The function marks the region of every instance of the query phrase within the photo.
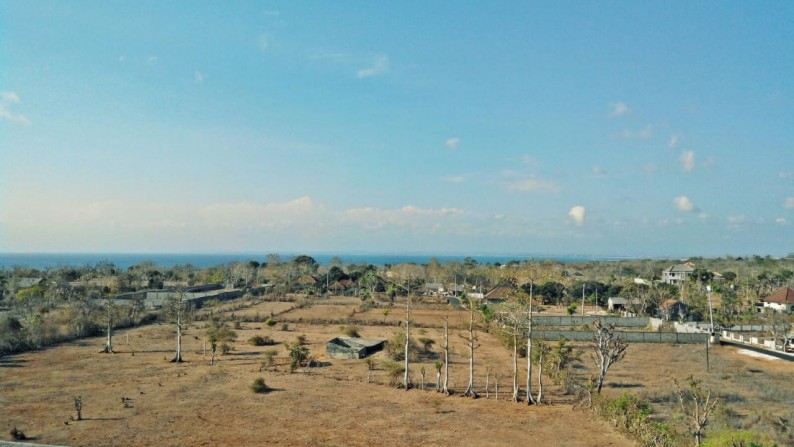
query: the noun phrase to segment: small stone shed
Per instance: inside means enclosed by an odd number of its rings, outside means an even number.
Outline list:
[[[385,340],[379,339],[342,337],[337,337],[327,342],[327,353],[329,358],[336,359],[361,359],[381,350],[382,350],[385,344]]]

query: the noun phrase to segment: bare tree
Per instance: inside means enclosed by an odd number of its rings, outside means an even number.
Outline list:
[[[527,311],[525,307],[517,300],[512,300],[506,302],[498,307],[496,311],[496,316],[497,320],[500,324],[500,330],[511,339],[512,343],[513,377],[513,394],[512,398],[514,402],[519,402],[520,387],[518,383],[518,351],[519,337],[523,337],[528,328],[527,325],[528,321],[526,317]]]
[[[187,326],[189,312],[187,299],[186,301],[183,290],[180,289],[170,294],[166,301],[166,313],[177,329],[177,343],[175,356],[170,362],[182,362],[182,337],[183,329]]]
[[[526,326],[527,324],[527,374],[526,383],[527,405],[534,404],[535,402],[532,396],[531,387],[532,365],[532,325],[533,321],[532,317],[533,311],[533,299],[534,281],[530,279],[529,305],[527,311]]]
[[[474,389],[475,349],[480,346],[477,344],[478,338],[476,333],[475,318],[475,309],[476,305],[475,301],[464,295],[463,300],[470,312],[470,318],[467,334],[458,334],[466,341],[469,348],[469,382],[466,391],[462,394],[467,397],[477,398],[478,396]]]
[[[114,353],[112,345],[112,330],[116,312],[115,299],[114,295],[112,293],[108,293],[105,298],[106,313],[107,329],[107,338],[105,346],[101,352],[106,353]]]
[[[700,382],[691,376],[687,380],[688,388],[682,389],[677,380],[673,378],[675,392],[678,397],[682,411],[692,430],[697,446],[701,444],[703,433],[709,417],[720,399],[718,398],[712,399],[711,390],[703,390],[700,386]]]
[[[444,344],[443,348],[444,354],[444,372],[443,385],[440,391],[447,395],[451,394],[450,393],[449,388],[449,347],[450,349],[449,341],[449,314],[448,309],[443,320],[444,334]]]
[[[611,365],[621,360],[625,355],[628,344],[618,335],[614,332],[614,324],[603,325],[600,319],[596,319],[593,323],[594,327],[594,334],[591,346],[593,350],[593,359],[598,369],[598,377],[596,385],[597,394],[600,394],[605,376]]]
[[[770,313],[768,317],[768,331],[772,338],[773,344],[773,350],[777,350],[777,345],[778,341],[781,341],[782,345],[785,345],[786,339],[792,328],[792,324],[789,317],[783,313],[770,310]]]
[[[543,368],[545,357],[550,351],[548,344],[543,340],[537,340],[535,344],[537,349],[533,355],[535,360],[538,365],[538,371],[537,375],[538,385],[538,392],[535,401],[538,404],[542,404],[543,390],[543,383],[542,379],[543,373]]]
[[[406,298],[405,317],[405,340],[404,353],[405,359],[403,386],[405,390],[408,390],[410,385],[409,380],[410,337],[410,319],[411,303],[410,280],[408,281],[408,293]]]

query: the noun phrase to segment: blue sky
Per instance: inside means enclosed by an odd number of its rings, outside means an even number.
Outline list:
[[[664,256],[784,255],[794,251],[794,5],[790,2],[410,2],[1,2],[0,18],[0,252],[359,252]]]

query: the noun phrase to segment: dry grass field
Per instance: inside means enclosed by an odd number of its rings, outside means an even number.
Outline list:
[[[193,323],[184,338],[185,363],[170,364],[175,342],[173,325],[156,324],[120,332],[115,337],[116,354],[98,354],[105,340],[94,338],[0,359],[0,429],[4,438],[12,427],[18,427],[40,444],[121,446],[161,445],[526,445],[575,446],[628,446],[635,445],[584,409],[572,409],[573,397],[550,385],[545,389],[548,405],[529,407],[508,402],[511,376],[511,356],[493,334],[481,333],[477,352],[477,389],[482,398],[474,400],[432,392],[436,374],[430,357],[411,365],[413,384],[420,387],[420,368],[425,367],[428,390],[402,390],[387,386],[389,372],[377,367],[371,384],[366,383],[367,369],[362,360],[338,360],[325,358],[325,341],[342,333],[339,326],[296,322],[302,320],[358,318],[397,321],[404,315],[398,306],[385,317],[379,308],[359,313],[357,301],[341,301],[293,309],[294,303],[263,303],[234,311],[236,315],[265,317],[277,312],[290,321],[287,331],[257,322],[242,323],[234,350],[209,366],[209,355],[203,355],[205,322]],[[671,378],[695,374],[728,401],[721,418],[738,427],[765,428],[776,418],[792,418],[794,364],[748,357],[729,347],[711,349],[711,374],[706,374],[703,346],[631,345],[626,358],[609,372],[605,392],[616,395],[626,389],[651,399],[664,417],[674,417],[675,406],[669,401]],[[287,358],[283,342],[292,342],[300,335],[305,336],[308,349],[325,365],[290,373],[286,365],[260,370],[265,350],[277,349],[279,358]],[[457,329],[452,331],[451,388],[462,391],[467,384],[468,366],[465,344]],[[414,329],[413,336],[435,340],[432,350],[439,353],[442,337],[439,326],[444,310],[417,309],[414,319],[428,327]],[[357,326],[364,337],[390,338],[400,329],[393,325]],[[489,399],[485,398],[485,367],[498,374],[499,400],[495,399],[494,375],[490,382]],[[258,347],[246,343],[253,335],[269,335],[278,345]],[[255,395],[248,387],[260,376],[274,391]],[[84,421],[73,421],[73,398],[82,395]],[[576,375],[588,375],[589,353],[584,353]],[[457,327],[467,320],[466,312],[455,311],[450,318]],[[374,355],[379,362],[387,358],[386,352]]]

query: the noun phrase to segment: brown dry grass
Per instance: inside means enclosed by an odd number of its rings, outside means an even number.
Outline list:
[[[387,372],[377,367],[373,384],[365,383],[367,368],[361,360],[331,360],[324,358],[326,340],[342,333],[337,325],[290,324],[287,332],[258,323],[243,323],[234,352],[219,358],[216,366],[209,366],[209,357],[202,355],[204,322],[191,326],[185,337],[185,364],[171,364],[174,344],[173,327],[165,324],[132,329],[116,335],[116,355],[98,354],[103,338],[88,339],[36,352],[0,359],[0,428],[5,434],[15,425],[41,443],[72,445],[394,445],[491,445],[630,446],[630,442],[582,410],[572,410],[572,398],[551,385],[546,391],[550,406],[528,407],[508,402],[511,374],[510,354],[492,334],[480,333],[477,379],[478,392],[484,396],[486,364],[499,374],[500,401],[493,400],[493,377],[490,398],[473,400],[414,389],[407,392],[386,386]],[[625,360],[609,372],[606,393],[618,393],[627,387],[656,399],[668,392],[671,373],[698,372],[703,368],[698,346],[634,345]],[[745,403],[755,405],[757,399],[772,398],[762,385],[750,385],[750,379],[783,385],[792,372],[792,365],[740,356],[729,348],[713,349],[710,385],[733,383],[723,390],[740,394]],[[290,374],[284,365],[259,373],[265,350],[277,349],[282,360],[287,354],[281,343],[294,341],[298,335],[304,335],[312,355],[319,356],[326,366]],[[451,388],[461,390],[467,385],[466,343],[452,330]],[[299,308],[282,314],[307,319],[351,315],[358,301]],[[424,366],[429,389],[436,381],[430,356],[411,365],[414,385],[419,386],[419,369]],[[287,310],[293,303],[262,303],[234,313],[269,315],[271,310]],[[390,338],[400,329],[396,326],[358,326],[362,336]],[[439,326],[444,310],[416,309],[415,319]],[[443,339],[439,327],[417,328],[413,335],[434,339],[436,354]],[[271,336],[280,345],[273,347],[254,347],[243,342],[256,334]],[[254,395],[248,387],[260,375],[275,392]],[[74,396],[83,396],[85,421],[72,422]],[[783,394],[777,404],[758,408],[768,412],[783,411]],[[401,308],[395,307],[387,318],[396,322],[403,317]],[[462,323],[466,317],[465,312],[452,312],[451,320]],[[363,314],[383,320],[379,308]],[[752,422],[752,410],[738,418]],[[386,359],[386,352],[374,355],[379,362]],[[585,376],[588,370],[579,368],[576,372]],[[126,408],[121,397],[131,398]]]

